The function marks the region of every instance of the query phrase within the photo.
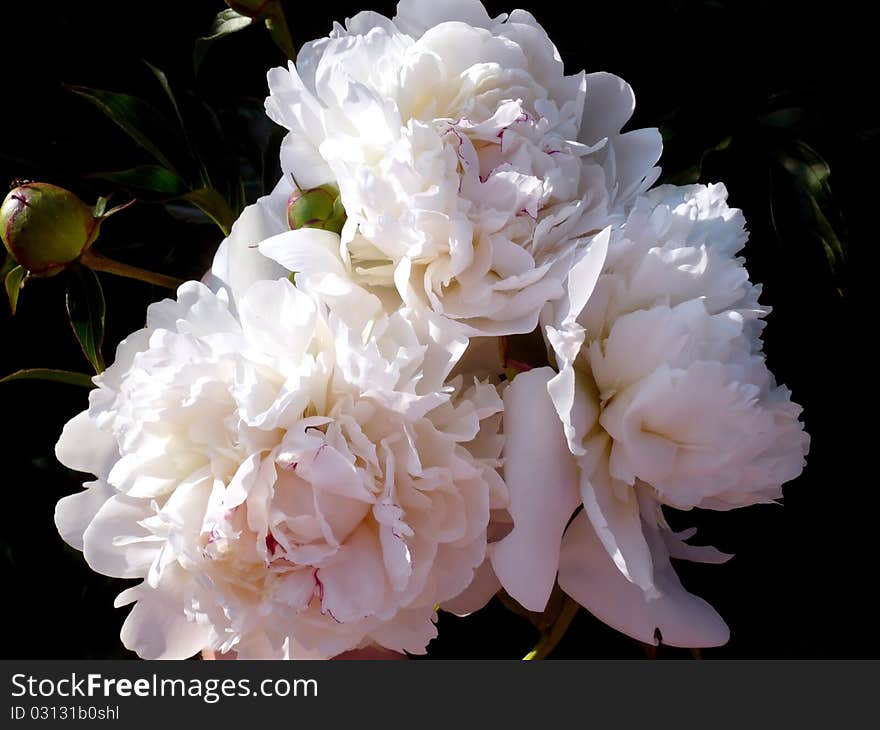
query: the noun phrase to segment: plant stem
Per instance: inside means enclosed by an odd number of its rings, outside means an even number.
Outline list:
[[[110,259],[90,249],[83,252],[80,258],[81,263],[96,271],[100,271],[138,280],[170,289],[175,289],[183,284],[183,280],[150,271]]]
[[[274,42],[289,60],[296,60],[296,49],[292,39],[283,9],[280,2],[274,2],[272,7],[264,22]]]
[[[580,605],[567,596],[557,618],[541,636],[534,648],[522,660],[538,660],[545,659],[559,643],[565,634],[572,621],[580,609]]]

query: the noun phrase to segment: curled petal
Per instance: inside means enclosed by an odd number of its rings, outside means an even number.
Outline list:
[[[695,648],[725,645],[729,637],[729,629],[721,618],[707,602],[687,592],[682,586],[671,565],[665,549],[654,547],[653,553],[655,584],[660,595],[650,600],[637,585],[627,580],[608,555],[585,513],[581,513],[571,523],[563,540],[559,569],[559,584],[564,591],[606,624],[642,642],[657,645],[658,631],[663,643],[672,646]]]

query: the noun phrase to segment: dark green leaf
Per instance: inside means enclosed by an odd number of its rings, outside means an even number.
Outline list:
[[[37,380],[46,381],[76,385],[89,388],[93,387],[91,376],[81,373],[52,369],[35,369],[23,369],[4,377],[0,378],[0,383],[24,380]]]
[[[163,198],[175,198],[186,194],[189,188],[183,179],[170,170],[156,165],[144,165],[129,169],[112,172],[102,172],[96,173],[90,176],[112,182],[134,193],[150,193],[157,194]]]
[[[146,61],[144,61],[159,83],[166,95],[174,111],[180,127],[189,155],[194,159],[197,164],[199,175],[203,185],[210,185],[204,166],[194,149],[189,131],[179,104],[166,75],[162,70]]]
[[[7,253],[3,262],[2,266],[0,266],[0,278],[5,279],[8,273],[18,266],[17,262],[12,255]]]
[[[198,207],[214,221],[227,237],[235,218],[226,200],[214,188],[203,188],[188,193],[182,196],[183,199]]]
[[[69,279],[66,300],[67,309],[71,325],[85,355],[99,374],[104,368],[104,363],[101,351],[104,335],[105,303],[101,285],[94,271],[84,266],[77,266],[72,271]]]
[[[725,136],[720,142],[706,149],[701,153],[698,161],[690,167],[676,173],[668,175],[663,180],[664,183],[679,185],[688,185],[698,183],[702,175],[704,166],[708,157],[714,153],[720,152],[728,148],[732,140],[731,136]]]
[[[129,95],[84,87],[70,86],[70,90],[88,100],[96,106],[163,166],[172,170],[176,168],[160,147],[160,140],[167,137],[168,131],[171,127],[167,119],[157,110],[144,100]]]
[[[5,286],[12,314],[16,313],[18,299],[22,284],[26,276],[26,272],[22,266],[17,266],[6,273],[5,279]]]
[[[275,2],[270,6],[268,15],[265,18],[264,23],[277,47],[280,49],[287,59],[295,60],[296,56],[296,50],[292,40],[283,10],[279,3]]]
[[[252,25],[252,19],[242,15],[231,9],[227,9],[218,13],[214,19],[208,36],[197,39],[194,50],[193,62],[195,75],[198,75],[202,63],[207,52],[215,41]]]
[[[813,195],[824,203],[831,203],[831,193],[829,184],[830,168],[824,159],[811,147],[803,141],[797,140],[793,144],[789,153],[781,152],[776,157],[787,171],[798,179]]]
[[[166,95],[174,111],[180,125],[182,131],[186,134],[186,127],[175,96],[171,88],[166,75],[162,70],[146,61],[144,62],[156,78]]]
[[[843,234],[844,224],[842,215],[835,205],[830,186],[830,168],[823,158],[813,149],[801,140],[795,140],[772,149],[776,167],[771,173],[772,190],[770,203],[771,221],[778,240],[785,245],[789,240],[818,245],[822,250],[829,270],[838,290],[842,290],[842,278],[846,263],[847,253]]]

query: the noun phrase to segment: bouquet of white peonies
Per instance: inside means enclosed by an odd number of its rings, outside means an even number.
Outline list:
[[[696,648],[723,645],[729,629],[710,605],[682,588],[670,559],[717,563],[731,557],[670,528],[667,510],[726,510],[775,501],[804,465],[809,442],[787,388],[777,384],[765,363],[760,338],[767,312],[739,254],[747,238],[743,214],[727,205],[724,185],[657,186],[662,140],[656,128],[622,131],[635,107],[629,84],[608,72],[566,74],[557,49],[534,17],[521,9],[492,19],[478,0],[401,0],[394,18],[364,11],[299,50],[295,63],[269,71],[266,114],[287,131],[280,149],[283,175],[271,193],[243,210],[216,253],[211,271],[149,308],[145,327],[122,341],[113,364],[94,378],[88,408],[66,424],[55,451],[61,463],[95,478],[58,503],[54,517],[60,534],[99,574],[141,581],[118,596],[116,606],[134,604],[122,629],[122,643],[145,659],[183,659],[207,649],[248,658],[326,658],[368,646],[419,655],[436,635],[437,611],[463,615],[479,610],[499,591],[529,612],[543,612],[560,592],[617,630],[646,643]],[[9,196],[3,213],[13,221],[28,204]]]

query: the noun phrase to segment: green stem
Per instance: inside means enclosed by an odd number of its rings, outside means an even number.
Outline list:
[[[274,42],[289,60],[296,60],[296,49],[292,39],[283,9],[280,2],[275,2],[265,19],[265,24]]]
[[[580,605],[567,596],[557,618],[541,636],[534,648],[522,660],[538,660],[545,659],[559,643],[567,631],[572,621],[580,609]]]
[[[80,258],[81,263],[96,271],[100,271],[116,275],[139,280],[159,286],[171,289],[175,289],[184,283],[183,280],[146,270],[110,259],[90,249],[85,251]]]

